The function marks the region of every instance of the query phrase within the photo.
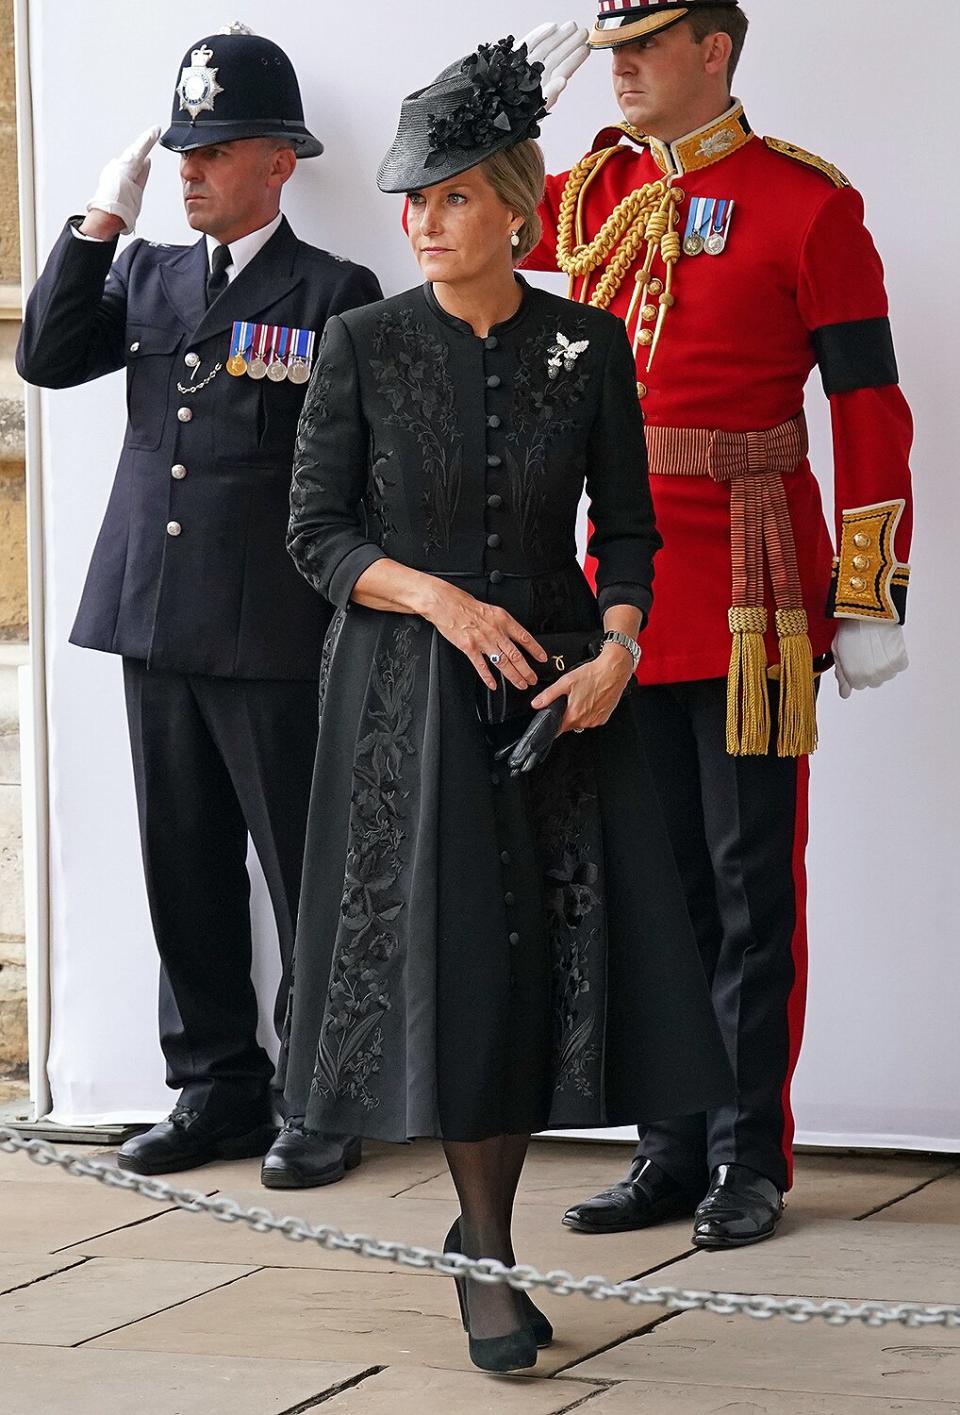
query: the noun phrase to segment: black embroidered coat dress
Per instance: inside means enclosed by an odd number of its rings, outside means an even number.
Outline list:
[[[546,763],[515,782],[493,760],[496,744],[477,713],[478,676],[468,659],[420,617],[375,611],[350,602],[357,577],[383,555],[454,582],[476,597],[503,605],[533,633],[593,628],[608,605],[625,602],[649,610],[657,536],[648,490],[634,368],[621,322],[526,285],[518,314],[482,339],[441,308],[430,285],[329,320],[301,422],[294,477],[289,547],[303,575],[337,607],[321,668],[321,729],[308,834],[292,994],[282,1058],[289,1113],[305,1115],[308,1128],[400,1141],[423,1135],[467,1140],[560,1127],[612,1125],[697,1111],[730,1097],[732,1086],[672,855],[631,712],[623,702],[605,727],[559,739]],[[578,566],[575,530],[584,482],[592,504],[598,599]]]

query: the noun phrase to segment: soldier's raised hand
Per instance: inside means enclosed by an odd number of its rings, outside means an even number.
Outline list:
[[[96,210],[117,218],[123,222],[121,229],[123,234],[132,234],[141,210],[144,189],[150,169],[149,153],[157,142],[161,129],[157,125],[143,132],[117,157],[107,163],[100,175],[95,193],[87,204],[87,211]]]
[[[543,63],[544,69],[541,83],[546,107],[549,111],[568,84],[569,80],[590,54],[587,43],[588,31],[572,20],[561,24],[550,22],[539,25],[519,42],[527,44],[529,61]]]

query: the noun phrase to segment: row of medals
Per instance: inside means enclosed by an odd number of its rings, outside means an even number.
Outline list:
[[[227,360],[226,366],[227,372],[236,377],[247,376],[258,380],[266,377],[275,382],[281,382],[288,378],[293,384],[303,384],[309,380],[311,371],[309,362],[301,358],[292,359],[289,365],[277,359],[268,363],[257,355],[248,361],[243,354],[238,353]]]
[[[719,232],[714,232],[705,238],[697,233],[693,233],[686,237],[683,243],[683,251],[690,256],[697,256],[704,252],[713,255],[719,255],[724,251],[726,244],[726,236]]]

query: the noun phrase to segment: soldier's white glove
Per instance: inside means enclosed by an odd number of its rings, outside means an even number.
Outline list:
[[[832,646],[840,695],[844,699],[849,698],[853,691],[880,686],[905,670],[909,664],[902,627],[897,624],[850,619],[840,621]]]
[[[150,169],[149,153],[159,138],[161,129],[157,126],[145,131],[116,158],[107,163],[100,175],[95,193],[87,204],[87,211],[95,209],[117,217],[124,221],[123,234],[132,234],[141,210],[144,189]]]
[[[541,84],[546,108],[548,112],[566,87],[569,80],[589,55],[588,31],[572,20],[562,24],[544,23],[532,30],[520,43],[527,45],[529,62],[541,62],[544,66]]]

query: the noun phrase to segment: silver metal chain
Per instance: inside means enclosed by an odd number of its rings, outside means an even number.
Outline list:
[[[244,1206],[229,1198],[208,1196],[81,1157],[70,1156],[44,1141],[27,1138],[9,1127],[0,1127],[0,1152],[21,1153],[40,1165],[56,1165],[75,1177],[88,1178],[191,1213],[205,1213],[225,1223],[244,1223],[257,1233],[277,1233],[294,1242],[313,1242],[328,1250],[353,1252],[363,1257],[450,1276],[470,1276],[481,1282],[504,1283],[520,1291],[542,1289],[559,1296],[579,1295],[595,1300],[619,1300],[631,1306],[661,1307],[673,1312],[702,1311],[720,1315],[745,1315],[762,1320],[781,1315],[796,1323],[821,1318],[833,1326],[856,1322],[875,1327],[895,1324],[911,1328],[934,1326],[960,1328],[960,1304],[926,1305],[907,1303],[857,1302],[689,1290],[668,1286],[647,1286],[635,1281],[615,1282],[600,1276],[575,1277],[562,1269],[542,1273],[527,1264],[508,1267],[495,1260],[470,1258],[395,1241],[384,1241],[365,1234],[349,1234],[329,1224],[312,1224],[299,1217],[278,1217],[267,1208]]]

